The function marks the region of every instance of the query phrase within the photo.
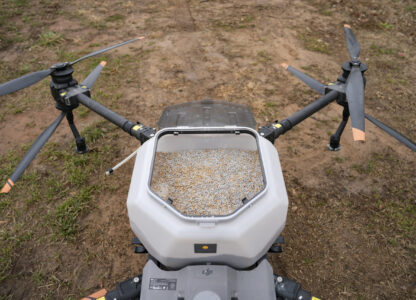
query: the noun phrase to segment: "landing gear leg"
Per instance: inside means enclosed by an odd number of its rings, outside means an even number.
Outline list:
[[[79,133],[74,123],[74,119],[72,111],[69,111],[66,113],[66,117],[69,125],[75,138],[76,143],[76,147],[75,152],[79,154],[83,154],[87,152],[88,152],[88,148],[86,145],[85,140]]]
[[[330,141],[328,145],[327,145],[329,150],[332,151],[338,151],[341,149],[340,140],[342,134],[348,121],[349,116],[349,112],[348,105],[345,105],[343,111],[343,118],[336,132],[330,137]]]

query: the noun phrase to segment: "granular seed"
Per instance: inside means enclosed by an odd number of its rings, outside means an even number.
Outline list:
[[[171,199],[174,207],[186,215],[196,215],[200,216],[215,215],[228,215],[243,205],[243,198],[251,199],[263,189],[263,179],[258,152],[234,149],[217,149],[215,150],[191,150],[176,152],[157,152],[153,169],[151,187],[162,199],[167,200]]]

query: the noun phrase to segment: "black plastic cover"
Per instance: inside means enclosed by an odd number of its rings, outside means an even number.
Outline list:
[[[217,244],[194,244],[194,253],[216,253],[217,251]]]
[[[141,287],[142,275],[138,275],[138,276],[126,280],[117,284],[116,289],[112,291],[109,291],[105,296],[105,300],[115,300],[113,299],[122,300],[138,300],[140,299]]]
[[[215,127],[230,126],[234,125],[256,129],[256,122],[252,113],[249,107],[244,105],[209,99],[202,99],[204,100],[191,102],[170,106],[165,108],[159,120],[158,125],[159,129],[182,126],[199,127]]]

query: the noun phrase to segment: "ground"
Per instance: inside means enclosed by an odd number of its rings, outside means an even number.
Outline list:
[[[315,99],[317,95],[279,66],[287,62],[325,83],[336,80],[342,63],[348,59],[343,30],[343,23],[350,23],[361,45],[361,60],[367,64],[366,111],[416,141],[415,81],[416,77],[415,44],[416,6],[413,0],[378,1],[306,0],[206,1],[200,0],[112,1],[4,0],[0,4],[0,83],[34,71],[47,68],[58,61],[69,61],[94,50],[141,35],[146,39],[76,64],[74,77],[81,81],[102,59],[109,62],[92,91],[93,98],[132,120],[156,127],[163,108],[170,105],[208,97],[250,105],[259,126],[284,118]],[[299,281],[304,288],[326,299],[409,299],[416,296],[415,154],[370,123],[366,122],[367,142],[354,144],[349,123],[342,138],[340,152],[328,152],[325,145],[341,119],[341,107],[332,104],[278,139],[275,144],[279,152],[290,201],[287,225],[283,233],[286,241],[283,254],[269,256],[275,272]],[[109,178],[103,172],[136,149],[138,142],[85,108],[80,107],[75,114],[76,123],[86,138],[91,151],[83,156],[75,154],[73,138],[67,125],[63,123],[10,193],[0,197],[0,299],[77,299],[102,287],[113,289],[116,283],[140,272],[147,257],[134,254],[130,242],[133,235],[129,225],[125,203],[133,164],[133,160]],[[46,79],[32,87],[1,97],[0,118],[0,178],[4,183],[32,142],[58,116]]]

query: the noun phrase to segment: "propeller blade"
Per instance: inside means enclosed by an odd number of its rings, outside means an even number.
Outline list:
[[[128,44],[134,42],[138,40],[144,39],[144,36],[140,36],[140,37],[123,42],[106,48],[99,50],[96,51],[88,54],[70,63],[70,65],[72,65],[80,61],[93,56],[100,54],[115,48]]]
[[[104,67],[105,67],[106,63],[105,61],[101,61],[99,65],[87,76],[81,84],[81,86],[87,86],[90,90],[97,79],[101,72]]]
[[[46,77],[52,73],[54,71],[51,69],[46,69],[48,70],[44,70],[24,75],[24,76],[18,78],[7,82],[0,85],[0,96],[8,94],[27,87],[32,85],[38,82]]]
[[[346,84],[346,94],[351,120],[353,136],[354,141],[362,140],[363,142],[365,139],[364,100],[364,86],[363,77],[359,66],[352,66],[351,71],[348,77]]]
[[[402,143],[408,147],[412,150],[416,152],[416,144],[398,132],[386,125],[380,121],[372,117],[367,114],[365,114],[365,118],[366,118],[375,125],[393,137],[397,140]]]
[[[357,60],[360,54],[360,45],[357,40],[352,30],[350,25],[346,24],[344,24],[344,29],[346,38],[347,46],[351,60]]]
[[[45,130],[36,140],[25,155],[13,173],[7,181],[0,192],[1,193],[8,193],[32,161],[38,153],[54,132],[58,126],[61,122],[65,115],[63,111],[58,118],[47,128]]]
[[[290,66],[285,63],[282,63],[281,66],[289,71],[294,75],[297,77],[311,88],[320,94],[324,95],[325,93],[325,85],[312,78],[300,71]]]

